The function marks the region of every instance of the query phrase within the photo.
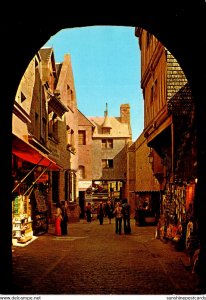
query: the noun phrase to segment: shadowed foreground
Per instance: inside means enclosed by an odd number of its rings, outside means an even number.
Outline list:
[[[196,290],[197,282],[196,274],[192,274],[182,263],[182,259],[185,261],[186,256],[184,252],[177,252],[170,243],[166,244],[154,238],[155,227],[151,226],[145,227],[136,227],[131,219],[132,235],[115,235],[115,230],[114,219],[110,225],[106,218],[102,227],[96,220],[89,224],[84,221],[74,224],[69,224],[69,232],[68,236],[55,237],[53,233],[55,231],[50,227],[49,233],[41,236],[25,247],[13,247],[13,269],[15,286],[14,293],[19,294],[37,294],[41,295],[62,294],[79,294],[83,295],[98,294],[113,294],[144,295],[197,294]]]

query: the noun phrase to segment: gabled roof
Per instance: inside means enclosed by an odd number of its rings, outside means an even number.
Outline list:
[[[42,60],[47,61],[49,60],[53,52],[53,48],[49,47],[47,48],[42,48],[39,50],[40,56]]]
[[[95,127],[94,124],[81,112],[78,108],[78,112],[79,116],[80,116],[85,120],[89,123],[88,124],[94,128]],[[79,124],[77,125],[81,125],[83,124]]]
[[[105,118],[106,117],[87,117],[93,124],[95,127],[94,133],[93,135],[94,139],[96,137],[102,138],[107,137],[116,138],[114,137],[121,138],[129,138],[131,137],[129,127],[127,123],[121,123],[120,118],[121,117],[111,117],[107,116],[109,122],[111,127],[110,134],[103,134],[102,131],[102,126],[104,122]]]

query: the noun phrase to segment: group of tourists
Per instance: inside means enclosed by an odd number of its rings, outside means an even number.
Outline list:
[[[59,236],[63,235],[67,235],[68,231],[68,223],[67,206],[67,201],[60,201],[62,202],[57,202],[56,206],[55,223],[55,235]]]
[[[100,225],[103,225],[104,218],[107,217],[109,222],[110,225],[111,223],[112,218],[115,218],[115,230],[116,234],[121,234],[122,232],[122,226],[125,234],[130,234],[131,232],[130,219],[130,206],[127,199],[126,198],[121,201],[116,202],[114,206],[111,201],[107,201],[104,205],[101,201],[99,204],[96,211],[97,213],[97,218],[99,222]],[[86,207],[86,219],[89,224],[92,220],[92,210],[91,203],[88,203]]]
[[[97,208],[97,218],[99,221],[99,225],[103,225],[104,218],[107,217],[110,225],[113,217],[115,220],[115,234],[122,234],[122,226],[124,230],[124,234],[131,234],[130,217],[130,206],[126,198],[121,201],[117,201],[114,206],[110,200],[104,205],[101,201]],[[68,222],[67,205],[67,201],[61,201],[56,204],[55,225],[55,236],[68,235]],[[85,212],[86,216],[86,219],[89,224],[92,220],[92,208],[91,203],[87,203]]]

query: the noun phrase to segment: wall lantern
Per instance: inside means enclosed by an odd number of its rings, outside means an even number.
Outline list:
[[[153,164],[154,158],[152,148],[150,148],[150,152],[148,156],[148,160],[150,164]]]

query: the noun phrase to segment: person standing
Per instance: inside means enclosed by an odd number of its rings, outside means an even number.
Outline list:
[[[123,200],[122,207],[123,218],[124,226],[124,232],[125,234],[129,234],[131,233],[130,218],[130,206],[127,199],[126,198]]]
[[[115,217],[115,230],[116,234],[120,234],[121,236],[122,226],[122,208],[120,202],[118,202],[117,201],[116,206],[113,213]]]
[[[92,222],[91,221],[91,203],[88,203],[86,206],[86,218],[88,223]]]
[[[55,223],[55,235],[60,236],[61,236],[62,232],[61,234],[61,227],[62,215],[61,206],[59,202],[57,202],[56,205]]]
[[[101,201],[97,209],[97,215],[99,220],[99,224],[102,225],[103,225],[104,214],[103,205]]]
[[[67,201],[61,201],[62,218],[61,225],[61,231],[62,235],[67,235],[68,231],[68,222],[67,207]]]
[[[108,201],[106,205],[106,214],[108,218],[109,222],[109,224],[111,224],[111,220],[113,217],[113,206],[111,202],[112,201]]]

